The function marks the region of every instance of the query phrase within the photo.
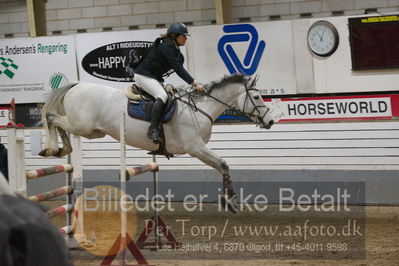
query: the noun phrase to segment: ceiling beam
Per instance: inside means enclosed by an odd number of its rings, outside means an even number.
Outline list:
[[[229,23],[229,15],[228,0],[214,0],[215,6],[216,24],[225,24]]]
[[[45,4],[46,0],[26,0],[28,17],[29,29],[29,33],[31,37],[44,36],[46,35],[46,29],[45,8]]]

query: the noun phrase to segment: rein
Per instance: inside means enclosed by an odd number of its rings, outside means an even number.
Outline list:
[[[260,106],[256,105],[251,97],[250,98],[249,92],[252,90],[257,90],[254,88],[248,88],[246,83],[245,85],[246,97],[243,106],[243,110],[245,110],[245,107],[247,103],[247,102],[249,98],[253,106],[253,110],[250,112],[244,112],[235,107],[230,105],[219,99],[206,92],[202,93],[206,96],[228,107],[228,109],[233,111],[245,117],[254,122],[253,117],[257,117],[259,120],[256,125],[257,126],[259,125],[268,111],[268,109],[267,109],[262,116],[259,108],[263,107],[265,106]],[[186,93],[182,95],[178,92],[179,97],[175,97],[176,100],[179,100],[184,103],[190,106],[195,112],[198,111],[206,116],[210,119],[212,124],[214,123],[214,122],[210,115],[203,110],[197,107],[191,96],[191,94],[196,91],[192,91],[190,92],[186,92]],[[259,113],[259,115],[255,115],[253,114],[255,110]],[[185,100],[182,98],[186,96],[188,96],[188,101]]]
[[[206,116],[211,122],[212,126],[214,122],[212,118],[208,113],[201,109],[197,107],[194,101],[191,96],[191,95],[194,91],[184,93],[186,94],[181,95],[179,91],[177,91],[178,97],[176,97],[175,95],[174,100],[178,100],[186,104],[192,108],[194,112],[199,112]],[[188,100],[189,101],[184,100],[183,97],[184,97],[187,96]]]

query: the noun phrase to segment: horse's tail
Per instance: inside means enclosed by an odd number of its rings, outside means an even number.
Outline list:
[[[65,115],[63,100],[67,92],[76,85],[79,83],[77,82],[73,82],[75,83],[70,83],[60,88],[53,91],[49,94],[45,103],[42,109],[42,123],[44,128],[48,130],[48,126],[46,120],[46,115],[48,112],[52,112],[56,114],[63,115]]]

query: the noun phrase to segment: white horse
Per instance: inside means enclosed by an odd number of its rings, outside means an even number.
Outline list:
[[[175,115],[164,127],[166,150],[172,154],[188,154],[199,159],[206,164],[214,168],[222,174],[225,194],[233,202],[227,202],[229,208],[235,205],[235,195],[230,179],[229,167],[225,161],[209,149],[206,145],[211,136],[213,123],[226,109],[233,108],[245,115],[263,128],[269,129],[273,123],[269,108],[265,105],[259,92],[255,87],[256,79],[251,81],[249,77],[239,74],[227,76],[220,80],[206,85],[207,93],[192,92],[178,98]],[[119,141],[121,112],[127,108],[128,100],[123,91],[102,85],[85,83],[77,83],[68,85],[53,92],[49,97],[43,108],[42,114],[44,126],[48,132],[46,146],[40,155],[61,157],[73,151],[66,132],[92,139],[99,138],[109,135]],[[126,126],[126,144],[148,151],[157,151],[159,145],[152,142],[147,136],[148,122],[127,117]],[[64,147],[59,149],[56,130],[60,134]]]

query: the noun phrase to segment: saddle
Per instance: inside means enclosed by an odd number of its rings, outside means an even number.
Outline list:
[[[154,97],[141,88],[136,84],[133,84],[126,87],[125,92],[126,96],[131,100],[154,100]],[[171,84],[166,84],[164,87],[165,91],[167,92],[168,96],[172,96],[176,90],[176,88]]]
[[[127,109],[128,111],[128,115],[133,118],[146,121],[151,121],[151,111],[155,100],[154,97],[149,94],[135,84],[126,87],[125,92],[129,100]],[[165,123],[169,122],[173,118],[175,111],[175,102],[173,99],[173,94],[168,92],[168,99],[165,108],[162,122]],[[170,86],[174,89],[172,85]]]
[[[149,122],[151,119],[151,111],[155,100],[154,97],[149,94],[135,84],[129,86],[125,89],[125,93],[128,98],[127,111],[128,115],[133,118]],[[173,96],[174,86],[169,84],[165,86],[165,90],[167,91],[168,97],[162,120],[162,124],[161,133],[163,136],[165,140],[163,128],[163,124],[168,123],[173,117],[175,113],[176,107],[176,103]],[[165,142],[159,143],[159,149],[156,151],[149,152],[149,154],[165,155],[168,159],[174,156],[167,151],[165,146]]]

